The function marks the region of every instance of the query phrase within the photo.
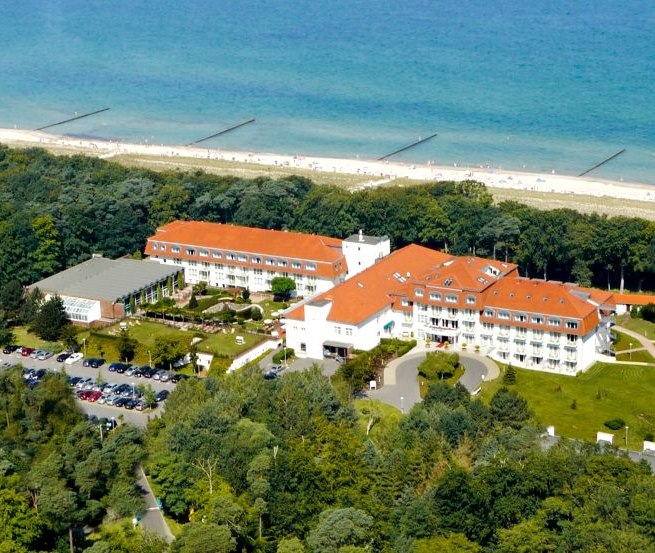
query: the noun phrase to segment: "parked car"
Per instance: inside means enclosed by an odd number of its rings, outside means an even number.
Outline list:
[[[104,364],[105,360],[101,358],[94,358],[89,362],[89,366],[92,368],[98,368]]]
[[[169,371],[164,371],[164,372],[160,377],[160,381],[162,382],[166,382],[170,381],[171,375]]]
[[[30,357],[31,355],[35,350],[32,348],[27,347],[23,347],[21,350],[21,356],[24,357]]]
[[[278,376],[279,376],[277,371],[272,369],[266,370],[263,374],[264,379],[268,380],[272,380],[278,378]]]
[[[124,406],[126,409],[133,410],[138,404],[140,400],[136,399],[130,399]]]
[[[33,377],[34,378],[38,380],[40,380],[45,377],[46,373],[47,373],[46,369],[40,368],[42,369],[35,370]]]
[[[158,403],[159,403],[167,399],[170,394],[171,393],[167,390],[161,390],[156,394],[155,399]]]
[[[108,371],[111,372],[116,372],[116,369],[123,363],[114,362],[116,363],[111,363],[108,367]]]
[[[143,368],[134,366],[134,370],[132,376],[136,378],[141,378],[143,373],[142,369]]]
[[[116,401],[120,398],[120,396],[115,394],[111,394],[105,401],[105,402],[107,405],[114,406]]]
[[[38,360],[46,360],[50,358],[54,355],[54,353],[50,351],[41,351],[37,357]]]
[[[148,369],[143,371],[143,377],[146,378],[151,378],[156,374],[159,369],[154,368],[152,367],[148,367]]]
[[[28,380],[33,377],[33,376],[36,370],[28,368],[24,368],[22,372],[22,375],[25,380]]]
[[[70,356],[73,353],[69,351],[63,351],[65,352],[61,352],[56,358],[56,361],[61,363],[62,362],[66,361]]]
[[[12,345],[8,345],[4,347],[3,352],[5,354],[10,354],[15,352],[19,347],[20,346]]]
[[[163,370],[158,370],[152,375],[153,380],[161,380],[161,377],[165,374],[167,374],[167,371],[162,369]]]
[[[134,376],[135,372],[138,368],[137,366],[132,365],[128,365],[124,372],[125,375],[129,377]]]
[[[35,359],[41,354],[43,350],[32,350],[34,351],[30,352],[29,357]]]
[[[87,384],[93,381],[89,378],[81,378],[83,379],[79,380],[75,386],[78,389],[84,389]]]
[[[74,376],[68,378],[68,382],[70,386],[75,387],[76,384],[81,380],[82,380],[82,377]]]
[[[84,357],[83,354],[78,352],[79,353],[73,353],[65,359],[65,363],[71,365],[79,361]]]
[[[130,401],[129,398],[125,397],[120,397],[115,401],[113,405],[116,407],[123,407]]]
[[[95,390],[91,390],[87,398],[87,400],[91,402],[95,402],[102,397],[102,393],[99,391]]]

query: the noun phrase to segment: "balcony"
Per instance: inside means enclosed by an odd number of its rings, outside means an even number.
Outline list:
[[[441,325],[436,325],[429,323],[424,325],[426,329],[433,332],[437,332],[444,335],[453,336],[457,336],[461,333],[461,329],[459,328],[446,327]]]
[[[561,339],[559,338],[548,337],[548,344],[557,345],[558,347],[561,343]]]
[[[570,350],[577,350],[578,347],[577,342],[568,342],[568,341],[564,344],[564,348]]]
[[[527,340],[527,337],[523,335],[518,335],[514,338],[514,342],[517,343],[525,344]]]
[[[559,360],[560,358],[560,354],[559,350],[549,350],[547,354],[548,359],[555,360]]]

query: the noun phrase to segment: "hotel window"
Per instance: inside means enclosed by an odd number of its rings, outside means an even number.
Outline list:
[[[301,263],[296,261],[295,261],[291,263],[291,265],[293,269],[301,269]]]
[[[195,249],[191,248],[187,248],[186,250],[186,254],[192,256],[196,254]]]
[[[248,261],[248,257],[246,255],[240,254],[238,257],[238,261],[241,262],[246,262]]]
[[[567,342],[570,343],[576,343],[577,339],[577,336],[572,334],[567,334]]]
[[[188,264],[190,267],[194,267],[197,266],[197,261],[193,260],[189,260],[188,263]]]
[[[236,257],[234,253],[229,252],[227,253],[226,254],[226,259],[233,261],[236,260]]]
[[[216,262],[215,267],[218,270],[222,270],[224,269],[224,265],[219,263],[217,263]]]
[[[578,323],[576,322],[571,321],[567,321],[566,325],[568,329],[577,329],[578,327]]]
[[[484,316],[489,317],[494,317],[494,310],[489,309],[485,309],[484,314]]]
[[[266,259],[266,265],[270,265],[271,266],[275,265],[275,260],[271,258],[267,258],[269,259]]]
[[[277,266],[278,265],[280,267],[286,267],[287,265],[287,261],[285,260],[278,260]]]
[[[345,328],[345,335],[348,336],[352,336],[353,332],[353,329],[349,327]]]
[[[560,319],[554,318],[552,318],[548,320],[548,325],[551,326],[560,326],[561,323]]]
[[[209,255],[209,251],[205,249],[201,249],[199,252],[200,256],[203,257],[208,257]]]
[[[261,257],[260,257],[256,256],[258,257],[252,257],[251,261],[252,261],[253,264],[261,264]]]
[[[156,251],[157,249],[158,251],[158,245],[155,243],[152,244],[152,249]]]
[[[531,322],[534,324],[543,324],[544,322],[544,320],[543,316],[536,315],[538,316],[532,316]]]
[[[525,328],[516,328],[516,334],[517,338],[525,338],[527,335],[527,329]]]
[[[202,267],[204,268],[208,268],[210,267],[210,263],[205,261],[202,262]]]
[[[401,300],[401,305],[405,307],[409,306],[409,302],[407,298],[405,297],[404,296]]]
[[[446,302],[452,303],[456,303],[458,300],[458,296],[453,294],[448,294],[450,295],[446,295]]]
[[[256,275],[263,275],[263,269],[261,269],[255,268],[254,270],[253,268],[253,273]]]
[[[424,293],[424,291],[422,289],[418,288],[416,289],[415,290],[415,296],[419,297],[423,297]]]
[[[306,263],[305,266],[306,270],[313,271],[317,270],[316,269],[316,264],[314,263]]]
[[[441,301],[441,294],[439,293],[431,292],[429,296],[430,300],[435,301]]]
[[[515,320],[519,322],[527,322],[528,319],[526,315],[524,314],[517,314],[519,315],[515,315]]]
[[[165,244],[161,244],[160,246],[160,250],[162,251],[166,251],[166,246]]]
[[[466,301],[467,304],[475,304],[476,300],[475,296],[467,296]]]
[[[178,246],[172,246],[171,250],[173,254],[174,253],[179,253],[180,251],[180,247]]]
[[[498,318],[504,320],[508,320],[510,319],[510,315],[509,312],[505,311],[500,311],[498,314]]]
[[[334,329],[335,334],[340,335],[341,333],[341,327],[335,324]]]
[[[222,257],[222,253],[219,251],[213,251],[213,257],[216,258],[220,259]]]

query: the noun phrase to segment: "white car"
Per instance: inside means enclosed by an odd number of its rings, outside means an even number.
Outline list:
[[[65,363],[70,365],[77,362],[81,360],[84,356],[82,353],[73,353],[64,361]]]

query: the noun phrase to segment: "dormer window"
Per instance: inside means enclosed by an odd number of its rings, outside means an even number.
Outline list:
[[[435,301],[441,301],[441,293],[431,292],[429,296],[430,300]]]
[[[419,288],[416,288],[415,291],[415,296],[418,297],[423,297],[424,293],[423,289]]]

